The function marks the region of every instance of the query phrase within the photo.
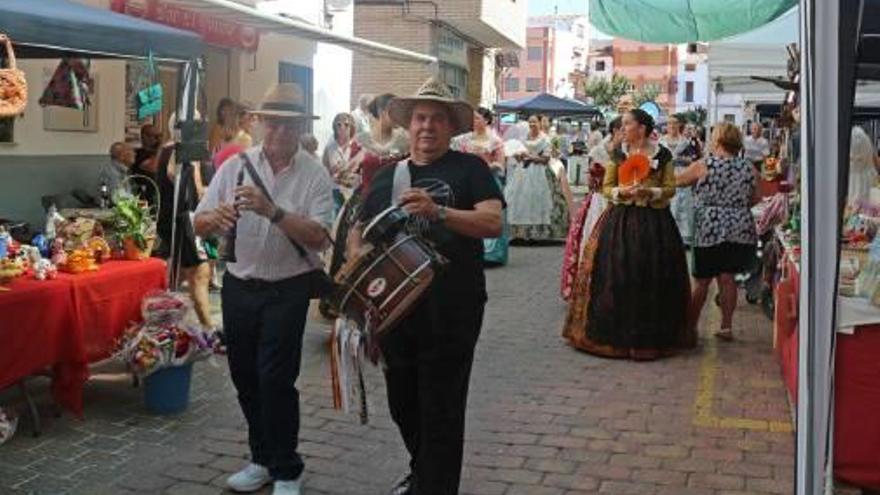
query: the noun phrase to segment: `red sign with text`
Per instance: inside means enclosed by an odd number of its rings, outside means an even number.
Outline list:
[[[228,48],[236,48],[254,52],[258,48],[259,40],[259,32],[254,28],[220,18],[181,7],[172,3],[155,0],[112,0],[111,10],[191,32],[197,33],[207,43]]]

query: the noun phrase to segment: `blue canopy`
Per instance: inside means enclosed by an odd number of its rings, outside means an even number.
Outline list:
[[[596,116],[601,114],[595,106],[574,100],[562,98],[546,93],[540,93],[536,95],[518,99],[502,101],[495,105],[495,111],[500,113],[505,112],[528,113],[540,113],[545,114],[551,117],[559,117],[568,116],[572,117],[583,116]]]
[[[43,56],[52,56],[50,52],[65,52],[88,53],[94,56],[129,57],[145,57],[151,50],[155,57],[184,61],[200,55],[204,51],[200,38],[195,34],[107,10],[92,7],[68,0],[1,0],[0,5],[0,31],[8,34],[15,44],[47,50],[38,52]],[[27,57],[29,52],[25,50],[20,56]]]

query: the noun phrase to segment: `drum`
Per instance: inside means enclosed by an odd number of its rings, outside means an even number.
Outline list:
[[[446,261],[427,243],[417,236],[404,232],[406,213],[394,206],[376,217],[364,230],[364,238],[371,240],[372,249],[361,257],[342,267],[337,275],[338,288],[334,297],[334,304],[340,313],[356,323],[360,328],[368,331],[374,336],[382,335],[408,314],[431,284],[437,269]]]

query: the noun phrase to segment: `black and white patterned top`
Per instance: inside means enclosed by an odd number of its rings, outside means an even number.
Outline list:
[[[711,247],[725,242],[757,244],[757,233],[750,206],[756,184],[752,164],[741,157],[721,158],[713,156],[706,159],[707,175],[694,185],[693,190],[695,205],[695,222],[694,245],[698,247]]]

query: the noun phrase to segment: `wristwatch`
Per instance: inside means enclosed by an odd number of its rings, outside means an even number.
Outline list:
[[[437,217],[436,221],[441,224],[446,222],[447,217],[447,210],[446,206],[442,205],[441,204],[438,208]]]
[[[286,214],[286,212],[281,208],[276,206],[276,208],[274,212],[270,218],[270,222],[274,224],[276,224],[282,220]]]

